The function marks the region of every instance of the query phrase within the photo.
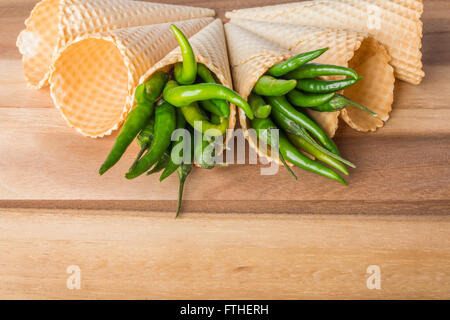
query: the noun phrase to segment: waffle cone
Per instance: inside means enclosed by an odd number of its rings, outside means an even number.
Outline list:
[[[36,5],[25,22],[26,28],[18,35],[17,45],[23,56],[25,78],[31,87],[40,88],[48,84],[48,79],[50,75],[50,66],[54,58],[65,45],[71,42],[77,37],[98,32],[103,32],[115,29],[177,21],[214,16],[214,11],[209,9],[197,8],[145,2],[124,0],[43,0]]]
[[[329,29],[307,26],[291,25],[232,18],[230,22],[265,39],[297,54],[325,47],[329,47],[328,51],[314,61],[317,62],[345,66],[349,66],[358,72],[364,79],[354,86],[345,90],[345,94],[354,101],[364,105],[378,113],[379,117],[374,117],[354,107],[348,107],[341,112],[343,119],[353,128],[359,131],[373,131],[382,126],[387,119],[392,108],[394,80],[392,68],[389,64],[390,59],[384,47],[377,41],[367,35],[348,30]],[[338,120],[339,112],[319,112],[308,110],[309,114],[319,123],[329,136],[333,137],[338,127]],[[371,60],[364,63],[363,59],[370,59]],[[280,38],[280,34],[285,35]]]
[[[225,26],[226,35],[229,51],[232,70],[233,80],[235,90],[246,100],[258,80],[269,68],[275,64],[290,58],[292,55],[289,51],[250,32],[233,24],[227,23]],[[257,151],[258,155],[271,161],[275,161],[279,163],[279,159],[270,157],[270,149],[265,152],[258,146],[258,142],[256,136],[249,134],[248,129],[252,126],[244,111],[239,108],[239,120],[245,136],[251,148]]]
[[[189,41],[194,51],[197,62],[204,64],[210,70],[214,73],[221,84],[232,89],[232,82],[226,44],[225,35],[221,19],[217,19],[189,39]],[[174,64],[183,60],[180,48],[178,46],[168,54],[161,60],[151,67],[140,79],[139,83],[143,83],[151,77],[157,70],[171,70]],[[236,107],[230,104],[229,129],[234,129],[236,121]],[[231,138],[232,132],[228,130],[226,140],[227,141]]]
[[[423,9],[422,0],[316,0],[256,8],[236,10],[225,15],[229,18],[240,18],[252,20],[276,22],[277,23],[351,30],[370,35],[384,45],[392,59],[390,64],[394,67],[396,78],[415,84],[420,83],[424,75],[422,68],[421,53],[422,23],[420,19]]]
[[[352,31],[273,23],[238,19],[233,18],[226,26],[227,36],[232,64],[232,70],[235,88],[246,99],[259,77],[275,64],[288,58],[292,55],[329,46],[329,50],[316,60],[317,62],[345,66],[349,65],[365,77],[359,83],[360,90],[344,91],[351,99],[362,104],[366,104],[380,114],[379,118],[375,118],[366,113],[361,113],[348,106],[343,112],[343,119],[353,128],[362,131],[371,131],[383,124],[383,120],[387,119],[392,106],[394,81],[393,70],[389,63],[389,57],[382,45],[371,37]],[[339,112],[322,112],[308,111],[313,119],[332,137],[337,129]],[[244,130],[248,130],[250,123],[244,113],[240,111],[240,123]],[[251,146],[257,149],[259,154],[263,153],[257,147],[256,141],[251,141],[253,137],[247,136]],[[363,95],[370,93],[370,103]],[[257,53],[258,47],[265,47],[259,54]]]
[[[171,30],[170,23],[161,24],[119,29],[96,34],[82,36],[67,45],[56,57],[54,63],[51,67],[50,90],[55,105],[61,112],[68,124],[84,135],[92,137],[100,137],[109,134],[120,126],[134,102],[134,91],[142,75],[165,56],[179,45]],[[192,19],[175,23],[187,37],[191,37],[212,22],[213,18]]]

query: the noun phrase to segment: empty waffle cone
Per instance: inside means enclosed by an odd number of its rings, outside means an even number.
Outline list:
[[[395,70],[396,78],[415,84],[420,83],[424,75],[422,68],[421,53],[422,23],[420,19],[423,9],[422,0],[316,0],[256,8],[237,10],[225,14],[229,18],[239,18],[262,21],[267,21],[279,23],[351,30],[370,35],[384,45],[392,59],[391,63]]]
[[[31,87],[40,88],[48,84],[48,80],[50,73],[50,66],[55,56],[68,43],[77,37],[98,32],[143,25],[158,24],[166,22],[186,20],[204,17],[211,17],[215,14],[213,10],[208,9],[126,0],[43,0],[36,5],[25,22],[26,28],[18,35],[17,45],[23,56],[25,78]]]
[[[171,30],[170,23],[161,24],[119,29],[97,34],[83,36],[68,44],[57,56],[54,63],[51,67],[50,90],[55,105],[61,112],[68,124],[84,135],[92,137],[100,137],[109,134],[120,126],[134,102],[134,91],[142,75],[165,56],[179,45]],[[178,22],[174,23],[187,37],[191,37],[212,22],[214,18],[205,18]]]
[[[219,18],[213,22],[189,39],[189,41],[194,51],[197,62],[204,64],[210,70],[214,73],[221,84],[232,89],[232,82],[226,44],[225,35],[222,22]],[[177,47],[149,69],[140,79],[139,84],[147,81],[156,71],[161,70],[167,71],[172,69],[175,63],[183,61],[181,50]],[[234,129],[236,121],[236,107],[230,104],[229,129]],[[231,138],[232,132],[228,130],[226,140],[227,141]]]

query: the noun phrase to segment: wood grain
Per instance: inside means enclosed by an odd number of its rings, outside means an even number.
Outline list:
[[[71,210],[62,211],[18,210],[0,210],[0,264],[2,275],[0,298],[116,298],[201,299],[252,298],[257,299],[278,298],[289,299],[312,298],[450,298],[450,256],[448,232],[450,222],[449,217],[386,217],[346,216],[332,217],[320,215],[308,216],[287,215],[195,214],[183,217],[175,223],[171,214],[156,212],[149,214],[130,212],[125,216],[121,211],[93,211],[86,214]],[[381,290],[368,290],[366,284],[368,265],[379,265],[381,272]],[[77,265],[81,270],[81,290],[68,290],[66,286],[68,265]]]
[[[348,179],[349,187],[344,187],[298,169],[299,182],[294,182],[282,168],[276,176],[260,176],[260,165],[236,165],[211,171],[195,170],[188,182],[182,220],[173,219],[178,182],[174,176],[161,184],[154,178],[145,178],[130,182],[122,178],[136,151],[135,147],[112,171],[100,179],[95,172],[114,141],[114,136],[95,140],[84,138],[67,127],[53,106],[47,88],[38,91],[26,88],[20,54],[15,46],[15,40],[35,2],[30,0],[2,0],[0,6],[0,252],[0,298],[368,298],[450,298],[449,252],[450,174],[450,47],[448,41],[450,33],[449,0],[425,0],[423,51],[426,76],[418,87],[397,80],[393,112],[385,127],[375,133],[361,134],[341,124],[336,140],[344,156],[358,165]],[[272,0],[224,1],[189,0],[158,0],[163,2],[214,8],[221,18],[227,10],[278,3]],[[80,265],[83,275],[82,291],[66,290],[66,267],[71,264]],[[367,290],[365,283],[367,265],[379,264],[382,272],[382,290]]]

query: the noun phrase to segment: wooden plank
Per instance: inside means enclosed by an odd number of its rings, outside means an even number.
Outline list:
[[[450,217],[425,218],[404,216],[398,217],[332,216],[320,215],[299,217],[295,215],[244,215],[240,214],[214,215],[186,214],[176,222],[171,215],[160,213],[143,214],[139,212],[99,211],[81,213],[73,210],[0,210],[0,298],[118,298],[199,299],[280,298],[287,299],[310,298],[450,298]],[[369,265],[378,265],[381,271],[381,290],[369,290],[366,285],[367,277],[366,270]],[[66,270],[71,264],[81,268],[81,290],[68,290],[66,286],[67,275]]]
[[[349,178],[350,186],[346,187],[325,180],[310,173],[299,170],[300,182],[290,179],[283,168],[276,176],[260,176],[258,166],[233,166],[211,170],[196,170],[190,179],[186,194],[186,200],[274,200],[449,200],[450,170],[448,163],[450,141],[440,136],[448,135],[449,128],[446,121],[439,125],[440,112],[430,121],[429,126],[413,126],[414,133],[397,129],[402,135],[397,137],[388,134],[391,123],[377,134],[339,137],[337,141],[341,147],[343,155],[359,165]],[[124,159],[108,174],[102,177],[97,174],[98,166],[112,144],[114,137],[102,139],[87,139],[73,133],[71,129],[67,128],[54,109],[40,109],[6,108],[0,110],[2,122],[0,126],[0,199],[5,200],[54,200],[58,199],[65,200],[176,200],[177,180],[175,176],[164,183],[157,183],[157,177],[140,178],[133,181],[126,181],[123,176],[137,151],[137,146],[133,146]],[[429,127],[440,132],[429,137]],[[410,115],[422,110],[403,111]]]
[[[434,216],[448,215],[450,211],[450,202],[446,200],[430,200],[426,201],[402,200],[377,200],[373,201],[363,200],[240,200],[228,201],[207,199],[209,200],[183,200],[182,211],[208,214],[212,213],[216,214],[220,213],[225,214],[233,213],[250,214],[290,214],[303,215],[307,214],[360,215],[368,216],[373,215],[387,215]],[[0,202],[2,208],[19,208],[38,209],[42,208],[55,209],[73,209],[82,212],[90,210],[104,210],[139,211],[143,213],[164,212],[174,215],[178,203],[174,200],[55,200],[9,200]]]
[[[336,140],[344,155],[358,165],[349,178],[350,186],[346,188],[297,169],[301,181],[295,182],[283,169],[275,176],[259,176],[260,166],[241,165],[207,171],[197,169],[188,182],[182,219],[173,220],[173,212],[176,202],[177,180],[174,176],[161,185],[155,177],[128,182],[122,177],[137,150],[134,146],[124,160],[105,177],[99,178],[96,172],[115,137],[94,140],[81,137],[65,125],[52,103],[47,89],[37,91],[26,88],[20,54],[15,46],[15,40],[36,0],[0,1],[0,160],[0,298],[191,298],[272,298],[296,299],[301,298],[450,298],[450,138],[449,84],[450,78],[449,18],[450,2],[445,0],[425,0],[423,51],[426,76],[420,87],[397,81],[393,114],[387,125],[376,133],[362,134],[341,125]],[[214,8],[221,18],[228,9],[274,4],[274,0],[220,1],[196,0],[157,0],[162,2]],[[79,264],[82,272],[82,290],[67,290],[66,267]],[[381,290],[368,290],[366,286],[368,265],[381,266]]]
[[[349,178],[350,187],[346,188],[299,170],[300,182],[292,181],[283,168],[277,176],[259,176],[259,166],[234,166],[210,171],[196,170],[189,181],[185,196],[194,211],[204,212],[222,202],[217,210],[236,210],[238,206],[231,201],[241,201],[242,211],[254,212],[255,201],[265,199],[265,207],[275,211],[304,212],[314,211],[350,213],[355,212],[355,206],[361,206],[360,212],[380,213],[385,207],[397,213],[408,210],[420,201],[436,201],[426,212],[440,214],[447,212],[450,191],[448,158],[450,150],[448,141],[450,113],[448,107],[449,91],[444,88],[450,80],[449,60],[439,64],[435,54],[428,54],[424,58],[427,76],[419,87],[399,81],[396,86],[396,98],[391,118],[383,129],[371,134],[361,134],[342,125],[336,137],[344,155],[358,165]],[[66,126],[52,105],[47,89],[37,91],[25,88],[19,54],[13,43],[11,35],[19,32],[33,1],[21,1],[3,5],[2,10],[8,18],[4,20],[1,36],[7,39],[7,47],[0,56],[1,87],[9,90],[0,90],[0,206],[27,206],[23,200],[43,201],[62,208],[75,200],[91,201],[102,208],[110,206],[106,200],[143,201],[145,205],[133,204],[132,208],[160,209],[159,203],[151,204],[148,200],[173,203],[176,198],[177,182],[175,177],[160,185],[155,177],[128,182],[122,177],[137,150],[133,147],[123,161],[106,176],[101,178],[96,174],[99,165],[113,142],[113,137],[96,140],[83,138]],[[435,25],[446,17],[434,7],[424,15],[425,24],[424,51],[429,48],[448,32],[448,27]],[[245,5],[227,2],[190,1],[186,5],[213,6],[221,16],[228,9]],[[250,1],[246,6],[263,5],[267,2]],[[341,204],[336,209],[327,204],[334,201]],[[321,201],[316,210],[310,201]],[[422,207],[413,210],[416,214],[424,213]],[[432,1],[441,6],[448,6],[443,2]],[[372,205],[361,205],[370,200]],[[445,50],[439,49],[439,54],[445,54]],[[53,201],[66,201],[58,205]],[[358,201],[350,206],[349,201]]]
[[[23,65],[21,60],[17,59],[0,59],[0,109],[9,107],[14,108],[54,108],[49,89],[48,87],[40,90],[35,90],[28,87],[27,86],[23,73]],[[0,119],[4,119],[2,116]]]

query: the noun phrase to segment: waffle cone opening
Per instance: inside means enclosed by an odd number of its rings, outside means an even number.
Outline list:
[[[360,47],[355,53],[353,57],[348,63],[349,67],[355,70],[363,79],[355,85],[344,90],[344,94],[351,100],[363,105],[368,108],[377,113],[375,117],[353,106],[348,106],[341,111],[341,116],[348,125],[354,129],[360,131],[373,131],[383,126],[385,121],[389,120],[389,115],[391,111],[394,97],[394,84],[395,80],[393,67],[388,63],[391,59],[383,45],[372,37],[368,37],[363,40]]]
[[[115,128],[122,120],[128,94],[128,71],[122,54],[113,42],[104,39],[88,38],[72,44],[67,48],[55,63],[51,84],[51,90],[54,100],[67,122],[83,134],[91,136],[98,136]]]
[[[171,30],[169,22],[163,24],[125,28],[78,38],[66,46],[64,50],[60,50],[51,68],[50,88],[55,105],[61,112],[67,123],[85,136],[94,137],[101,137],[110,134],[121,125],[134,102],[134,91],[142,75],[170,52],[176,48],[178,43]],[[212,22],[213,18],[205,18],[183,21],[174,23],[189,37],[193,36]]]
[[[170,22],[183,21],[205,17],[211,17],[215,14],[213,10],[209,9],[175,5],[155,3],[143,1],[117,0],[42,0],[36,4],[29,17],[25,22],[26,29],[21,32],[17,40],[17,45],[23,55],[24,71],[25,77],[29,85],[34,88],[40,88],[47,85],[53,58],[69,43],[80,37],[95,33],[134,27],[152,25]]]

